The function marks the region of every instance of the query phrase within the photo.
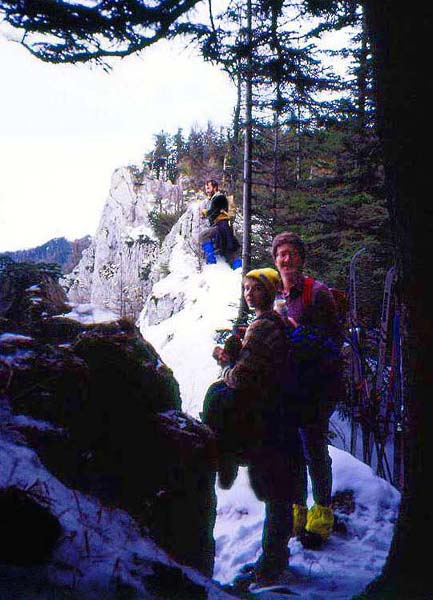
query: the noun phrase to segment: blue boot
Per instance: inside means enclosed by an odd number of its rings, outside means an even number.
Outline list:
[[[240,257],[236,257],[231,263],[231,265],[230,265],[233,270],[235,270],[238,268],[242,267],[242,260]]]
[[[206,264],[216,264],[217,261],[215,253],[214,245],[211,239],[202,243],[202,247],[205,257]]]

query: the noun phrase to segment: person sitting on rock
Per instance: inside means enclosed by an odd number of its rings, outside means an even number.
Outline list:
[[[293,520],[292,506],[299,493],[304,469],[302,447],[295,415],[289,418],[290,406],[282,382],[286,366],[284,357],[287,353],[287,334],[283,319],[272,309],[277,288],[281,284],[278,272],[270,267],[248,271],[243,283],[245,299],[249,307],[255,309],[256,317],[246,330],[238,355],[230,357],[225,349],[216,347],[213,354],[223,369],[220,381],[211,385],[205,397],[202,419],[216,434],[218,459],[218,477],[220,488],[230,488],[236,477],[239,464],[247,465],[251,486],[257,498],[265,502],[265,517],[262,535],[262,554],[258,560],[244,576],[252,582],[275,581],[286,569],[289,557],[288,541],[292,534]]]
[[[219,190],[219,186],[216,180],[211,179],[206,181],[205,186],[205,192],[208,198],[206,207],[201,210],[201,217],[208,220],[209,226],[204,228],[200,233],[199,239],[205,258],[207,264],[215,264],[217,261],[216,255],[221,254],[234,270],[241,267],[242,263],[239,253],[240,245],[234,234],[233,228],[230,222],[228,210],[228,200],[225,194]]]

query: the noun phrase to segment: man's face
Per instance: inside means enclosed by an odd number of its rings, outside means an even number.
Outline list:
[[[275,264],[282,277],[288,275],[292,276],[302,272],[303,266],[303,261],[296,247],[291,244],[283,244],[278,246],[275,258]]]
[[[211,184],[213,183],[210,182],[206,182],[205,185],[205,192],[206,194],[209,198],[213,196],[216,190],[216,187]]]

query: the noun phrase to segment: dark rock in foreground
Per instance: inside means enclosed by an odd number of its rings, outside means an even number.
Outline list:
[[[46,273],[41,272],[40,282],[34,282],[33,271],[29,280],[22,270],[20,283],[1,280],[0,298],[11,300],[3,304],[3,332],[0,336],[0,388],[3,399],[2,410],[9,414],[9,430],[15,441],[33,448],[46,468],[67,487],[96,498],[102,507],[125,510],[135,519],[144,535],[148,534],[175,559],[210,576],[213,570],[214,544],[212,533],[215,515],[215,474],[213,439],[209,429],[182,411],[178,385],[169,369],[132,323],[126,320],[88,326],[68,319],[49,316],[63,306],[63,299],[53,279],[45,286]],[[24,318],[21,307],[26,306],[29,283],[35,287],[46,310],[32,312]],[[25,505],[25,490],[2,487],[0,501],[8,502],[12,494],[18,494]],[[53,520],[52,546],[56,541],[56,526]],[[48,557],[52,548],[48,546],[39,550]],[[9,563],[20,564],[11,554]],[[7,563],[9,558],[3,555],[2,562]],[[159,588],[154,576],[153,587]],[[44,502],[42,489],[41,507]]]

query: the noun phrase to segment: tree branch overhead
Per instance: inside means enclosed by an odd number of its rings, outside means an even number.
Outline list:
[[[91,61],[102,62],[104,58],[125,56],[141,50],[162,38],[174,36],[178,31],[178,20],[197,4],[198,0],[165,0],[144,2],[140,0],[129,0],[121,2],[114,0],[104,0],[91,4],[72,3],[61,0],[3,0],[0,4],[0,14],[5,22],[24,33],[21,42],[33,55],[46,62],[57,63],[74,63]]]

